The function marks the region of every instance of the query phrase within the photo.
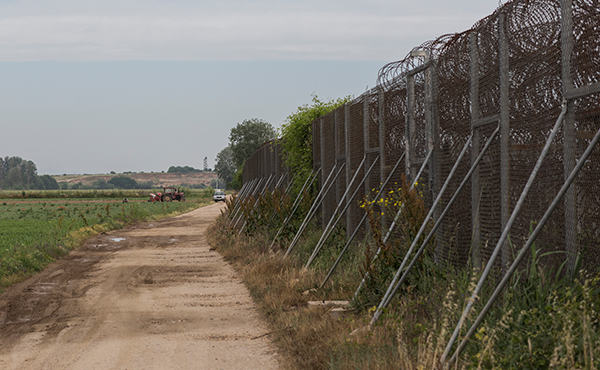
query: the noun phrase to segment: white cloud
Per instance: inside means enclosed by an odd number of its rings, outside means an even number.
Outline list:
[[[371,2],[340,1],[316,2],[311,0],[294,2],[270,1],[242,2],[238,1],[202,2],[117,1],[107,0],[100,2],[42,1],[37,0],[0,6],[0,61],[52,60],[329,60],[391,60],[397,58],[400,47],[406,50],[438,35],[467,28],[477,20],[492,11],[493,7],[485,12],[469,12],[457,5],[453,11],[443,1],[420,1],[421,7],[416,8],[414,3],[382,0]],[[437,2],[439,7],[428,6]]]

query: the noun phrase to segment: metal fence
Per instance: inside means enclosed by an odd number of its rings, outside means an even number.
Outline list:
[[[380,72],[378,86],[313,123],[313,164],[320,172],[320,187],[324,184],[331,171],[345,166],[321,206],[323,226],[331,219],[338,202],[351,202],[342,219],[349,236],[360,224],[365,212],[358,205],[359,200],[390,178],[385,191],[395,188],[403,172],[410,181],[422,170],[418,181],[423,184],[426,203],[430,208],[439,195],[441,205],[433,214],[434,221],[439,220],[443,209],[451,200],[462,182],[466,184],[436,230],[436,260],[458,266],[487,264],[499,242],[499,258],[493,263],[497,271],[508,265],[527,240],[532,229],[545,213],[600,127],[600,5],[598,0],[517,0],[506,4],[465,32],[446,35],[413,49],[404,59],[384,66]],[[581,168],[575,180],[537,238],[537,244],[545,251],[566,251],[555,255],[546,263],[561,263],[566,260],[571,270],[579,253],[586,268],[595,270],[600,263],[600,148],[596,147]],[[258,178],[281,177],[287,170],[282,162],[279,144],[272,143],[263,147],[246,162],[242,180],[247,184]],[[353,191],[360,182],[351,183],[355,174],[358,180],[375,164],[354,199],[341,199],[349,186]],[[456,167],[453,178],[448,178],[463,148],[467,155]],[[402,163],[396,172],[391,173],[397,163]],[[473,165],[484,150],[478,165]],[[511,238],[502,239],[506,231]],[[392,221],[384,217],[387,226]]]
[[[245,185],[256,179],[267,178],[280,178],[287,175],[289,173],[289,169],[285,165],[281,151],[282,149],[277,140],[263,143],[263,145],[246,161],[242,173],[242,180]],[[276,184],[270,184],[268,189],[273,189]]]

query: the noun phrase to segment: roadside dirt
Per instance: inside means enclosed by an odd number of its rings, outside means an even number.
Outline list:
[[[276,353],[263,323],[245,287],[233,270],[207,243],[205,232],[208,225],[220,212],[223,204],[214,204],[173,218],[141,224],[88,239],[84,246],[52,265],[40,274],[12,287],[0,295],[0,369],[178,369],[277,369]]]

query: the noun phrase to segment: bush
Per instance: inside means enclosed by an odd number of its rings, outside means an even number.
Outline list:
[[[109,181],[108,179],[108,184],[109,184],[116,188],[121,189],[136,189],[138,186],[137,182],[135,179],[125,176],[115,176],[117,177],[112,177]]]
[[[283,154],[285,162],[290,168],[292,173],[300,173],[304,179],[313,168],[312,157],[312,124],[314,120],[330,112],[351,100],[350,96],[336,100],[322,101],[316,95],[312,95],[312,105],[307,104],[299,107],[296,112],[287,117],[281,128],[281,144],[283,147]]]
[[[188,166],[172,166],[168,169],[167,173],[179,173],[183,174],[192,173],[199,173],[204,171]]]

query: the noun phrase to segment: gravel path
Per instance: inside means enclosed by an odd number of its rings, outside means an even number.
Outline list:
[[[214,204],[173,218],[141,224],[92,238],[81,248],[51,266],[41,273],[9,289],[0,296],[0,369],[8,370],[17,369],[162,369],[278,369],[274,346],[270,343],[267,331],[245,287],[233,270],[218,253],[210,250],[205,234],[207,226],[219,215],[223,204]]]

